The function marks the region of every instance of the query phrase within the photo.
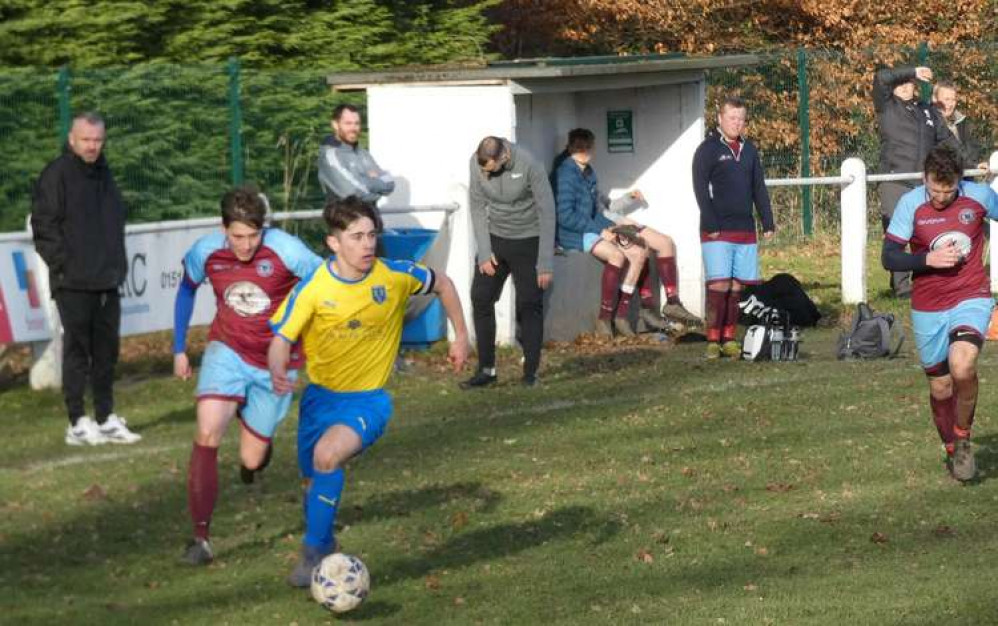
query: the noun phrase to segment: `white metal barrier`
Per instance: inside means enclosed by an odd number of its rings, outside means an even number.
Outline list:
[[[219,218],[199,218],[188,220],[130,225],[126,227],[127,246],[130,253],[129,276],[124,287],[122,335],[172,328],[172,307],[162,301],[173,302],[163,291],[175,290],[181,255],[201,235],[221,225]],[[868,232],[867,187],[869,182],[921,180],[921,173],[880,174],[868,175],[865,163],[856,157],[843,162],[840,176],[824,177],[766,179],[767,186],[839,185],[841,189],[841,276],[843,304],[853,304],[867,300],[866,271],[866,251]],[[455,185],[446,191],[452,202],[439,205],[380,207],[387,225],[394,227],[419,226],[448,232],[434,244],[426,260],[430,263],[443,268],[455,283],[463,303],[470,303],[470,289],[473,276],[474,243],[467,207],[467,188],[462,185]],[[35,360],[31,374],[32,388],[58,386],[61,379],[59,351],[61,331],[56,311],[49,296],[47,269],[31,248],[31,233],[26,231],[0,234],[0,248],[22,246],[22,254],[30,255],[38,297],[44,305],[35,314],[43,315],[47,323],[42,335],[20,340],[32,343]],[[515,325],[512,298],[507,288],[497,306],[497,339],[501,343],[512,343]],[[321,217],[321,210],[273,213],[273,221],[317,219]],[[992,291],[998,291],[998,246],[992,245],[990,249]],[[213,298],[200,298],[206,309],[199,314],[196,310],[194,323],[204,323],[214,312]],[[998,171],[998,151],[990,156],[989,170],[967,170],[964,175],[977,176]],[[0,263],[0,296],[11,291],[10,284],[16,280],[5,274]],[[126,311],[139,315],[148,313],[146,323],[125,322]],[[135,247],[144,251],[136,254]]]
[[[121,288],[122,302],[121,332],[124,336],[172,329],[172,302],[181,274],[180,263],[183,255],[198,238],[220,227],[220,218],[214,217],[131,225],[126,226],[126,249],[128,253],[128,274]],[[57,311],[50,295],[47,266],[33,248],[30,230],[0,234],[0,257],[19,256],[14,264],[0,262],[0,312],[3,341],[32,344],[33,362],[29,378],[32,389],[57,388],[61,383],[61,327]],[[463,220],[450,218],[462,208],[462,202],[434,205],[384,207],[379,209],[389,227],[426,227],[442,231],[428,255],[436,255],[435,265],[447,267],[447,273],[464,271],[469,273],[467,284],[470,291],[471,244],[469,235],[455,234],[455,227]],[[192,321],[196,326],[208,323],[214,314],[214,298],[202,296],[198,300]],[[271,221],[320,219],[321,210],[271,213]]]
[[[867,300],[866,269],[866,249],[868,234],[867,186],[871,182],[922,180],[922,172],[867,175],[866,164],[860,158],[850,158],[843,161],[840,177],[786,178],[766,179],[767,187],[815,185],[841,185],[841,214],[840,235],[842,300],[844,304],[856,304]],[[998,246],[990,245],[991,288],[993,292],[998,292]],[[990,157],[988,170],[976,169],[965,170],[964,175],[970,177],[981,176],[998,172],[998,152],[993,152]],[[998,192],[998,179],[992,184]],[[994,223],[990,223],[994,234]]]

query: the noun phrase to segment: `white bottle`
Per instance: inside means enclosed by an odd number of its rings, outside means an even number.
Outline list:
[[[779,326],[774,326],[771,331],[770,339],[771,349],[771,361],[778,361],[782,360],[783,340],[783,329]]]

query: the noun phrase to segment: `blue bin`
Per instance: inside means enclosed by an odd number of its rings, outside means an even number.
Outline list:
[[[402,342],[404,347],[414,349],[427,349],[431,343],[446,338],[446,316],[439,299],[436,298],[416,317],[406,322],[403,327]],[[391,259],[417,261],[421,261],[433,243],[438,233],[435,229],[405,228],[403,229],[386,229],[381,238],[385,257]]]

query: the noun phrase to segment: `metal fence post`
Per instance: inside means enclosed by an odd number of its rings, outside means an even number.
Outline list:
[[[916,53],[916,66],[928,66],[928,62],[929,50],[927,41],[922,41],[918,46]],[[920,92],[920,100],[927,102],[931,100],[931,86],[929,83],[921,81],[915,81],[919,84]]]
[[[60,144],[65,144],[70,130],[71,118],[70,89],[70,71],[68,65],[63,65],[59,70],[57,82],[57,89],[59,117]]]
[[[865,162],[855,157],[844,160],[840,174],[846,178],[851,178],[851,182],[844,184],[841,193],[841,275],[843,304],[855,304],[866,301],[866,248],[868,232],[867,215],[867,183]]]
[[[240,100],[240,66],[239,59],[231,56],[228,62],[230,125],[229,131],[230,137],[231,175],[233,185],[238,185],[242,183],[244,178],[244,169],[241,130],[242,118]]]
[[[807,178],[811,176],[809,145],[809,90],[807,76],[806,50],[802,47],[797,50],[798,90],[799,108],[798,112],[800,132],[800,177]],[[811,236],[813,231],[812,200],[812,190],[810,185],[806,185],[802,188],[801,195],[802,223],[804,235]]]

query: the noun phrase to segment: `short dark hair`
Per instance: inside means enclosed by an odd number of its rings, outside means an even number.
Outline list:
[[[76,113],[71,121],[75,124],[78,121],[84,121],[91,125],[97,125],[106,126],[105,121],[101,115],[94,111],[84,111]]]
[[[345,230],[354,222],[365,217],[371,220],[379,233],[384,227],[379,213],[372,203],[366,202],[355,196],[349,196],[344,198],[330,197],[323,208],[323,218],[330,233],[341,232]]]
[[[339,121],[343,115],[344,111],[349,111],[355,113],[359,115],[359,109],[355,106],[351,104],[341,104],[336,106],[333,110],[332,115],[332,119],[335,121]]]
[[[495,136],[487,136],[481,140],[476,150],[476,158],[479,165],[484,166],[490,161],[499,161],[505,152],[505,145],[503,139]]]
[[[723,112],[726,108],[745,109],[747,110],[747,106],[745,100],[739,96],[730,94],[723,98],[718,109],[718,113]]]
[[[594,134],[591,130],[583,128],[578,128],[571,130],[568,134],[567,149],[570,154],[591,150],[595,142]]]
[[[267,206],[260,194],[258,189],[251,185],[245,185],[233,189],[225,193],[220,202],[223,225],[227,227],[234,222],[242,223],[257,229],[263,229],[266,220]]]
[[[941,183],[956,183],[962,178],[963,172],[962,162],[958,154],[948,146],[937,146],[930,151],[924,160],[924,169],[925,175]]]

